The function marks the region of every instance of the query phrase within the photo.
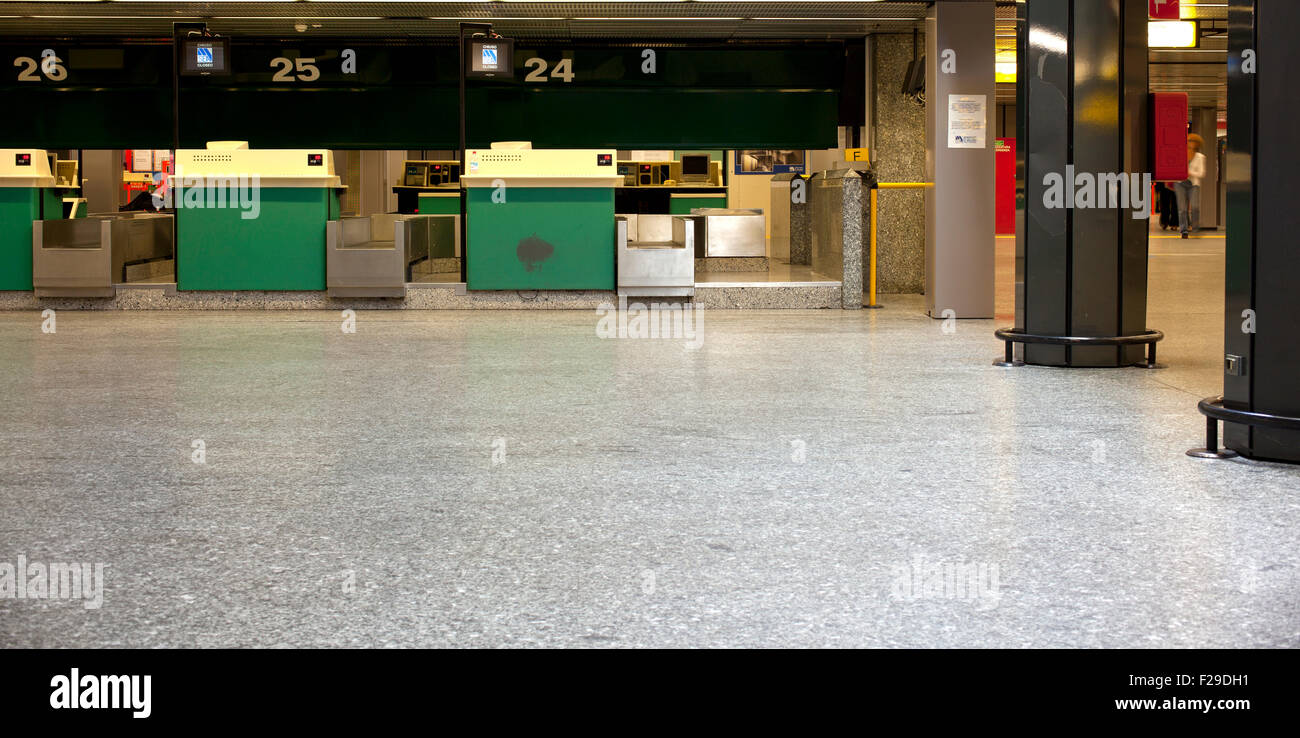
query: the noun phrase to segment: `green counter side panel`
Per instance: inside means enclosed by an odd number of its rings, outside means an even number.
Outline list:
[[[0,290],[33,290],[32,274],[33,221],[39,219],[40,192],[33,188],[0,188]]]
[[[41,219],[46,220],[55,220],[64,219],[63,208],[63,191],[50,188],[41,189],[42,202]]]
[[[692,208],[727,208],[727,195],[719,195],[715,197],[703,198],[696,197],[686,198],[670,197],[669,215],[690,215]]]
[[[178,290],[324,290],[325,286],[326,221],[330,215],[333,192],[324,188],[261,188],[260,193],[260,211],[257,218],[243,219],[239,208],[177,208],[177,252]]]
[[[468,188],[468,290],[558,289],[614,290],[615,286],[615,248],[614,193],[612,188],[542,188],[510,187],[506,192],[506,203],[492,202],[493,188]]]
[[[452,197],[441,195],[432,195],[420,194],[417,198],[419,214],[424,215],[460,215],[460,201],[458,196]]]

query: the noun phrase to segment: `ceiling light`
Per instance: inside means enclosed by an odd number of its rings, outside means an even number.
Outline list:
[[[1148,26],[1148,46],[1152,48],[1194,48],[1198,46],[1199,40],[1198,25],[1196,21],[1149,21]]]

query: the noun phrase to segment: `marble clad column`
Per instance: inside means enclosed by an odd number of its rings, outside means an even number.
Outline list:
[[[843,259],[842,288],[842,308],[847,309],[863,309],[863,267],[864,239],[869,237],[864,226],[863,214],[867,206],[864,198],[867,194],[864,188],[862,179],[855,174],[851,177],[845,177],[842,190],[841,207],[841,216],[843,220],[843,234],[842,255]]]
[[[913,58],[913,35],[898,33],[873,35],[873,79],[874,149],[870,156],[878,179],[883,182],[923,182],[926,176],[925,107],[900,93],[908,64]],[[920,190],[889,190],[880,192],[878,202],[878,287],[881,294],[901,293],[918,294],[925,292],[925,194]],[[919,34],[917,56],[924,54],[925,34]]]
[[[861,309],[863,305],[862,284],[863,240],[866,234],[863,224],[863,198],[865,190],[861,176],[849,168],[819,172],[812,178],[811,197],[812,223],[812,267],[817,273],[841,280],[841,306],[845,309]]]
[[[810,197],[805,197],[803,203],[792,203],[790,210],[790,264],[811,265],[812,225],[812,212],[810,202]]]

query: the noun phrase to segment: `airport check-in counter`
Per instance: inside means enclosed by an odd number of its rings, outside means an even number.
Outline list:
[[[115,293],[115,285],[129,280],[129,271],[138,267],[145,268],[171,260],[174,254],[173,216],[167,214],[139,212],[92,216],[81,218],[37,221],[34,226],[32,241],[32,278],[37,297],[112,297]]]
[[[615,150],[535,150],[527,148],[494,148],[467,152],[467,172],[461,176],[467,203],[467,288],[475,290],[526,290],[549,289],[615,290],[615,228],[614,189],[622,180],[615,171]]]
[[[171,179],[177,222],[177,287],[181,290],[326,290],[326,223],[338,218],[340,179],[335,173],[332,153],[326,149],[296,150],[254,150],[242,142],[210,142],[207,149],[176,151],[176,173]],[[231,194],[240,204],[231,206]]]
[[[766,255],[766,220],[762,209],[695,208],[691,212],[695,228],[695,254],[697,258],[716,257],[762,257]]]
[[[623,296],[694,296],[695,227],[691,218],[667,215],[629,214],[617,216],[617,237],[618,295]]]
[[[47,152],[40,149],[0,149],[0,290],[33,290],[32,243],[35,222],[46,218],[63,219],[63,192],[55,189],[57,182],[51,170]]]
[[[403,297],[406,292],[406,283],[412,281],[412,270],[416,265],[455,251],[455,241],[459,235],[459,215],[414,216],[397,214],[376,214],[370,216],[341,218],[327,223],[327,291],[330,297]]]

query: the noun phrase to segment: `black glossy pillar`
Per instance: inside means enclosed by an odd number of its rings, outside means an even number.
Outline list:
[[[1137,335],[1146,331],[1148,220],[1134,219],[1128,207],[1064,208],[1046,199],[1049,174],[1062,178],[1067,194],[1072,188],[1067,175],[1148,173],[1147,0],[1031,0],[1018,6],[1019,28],[1017,187],[1016,331],[1058,337],[1112,337]],[[1088,367],[1121,366],[1142,363],[1145,346],[1074,346],[1025,344],[1022,359],[1029,364]]]
[[[1294,76],[1300,68],[1300,45],[1295,42],[1295,30],[1300,27],[1300,3],[1293,0],[1229,0],[1226,292],[1224,407],[1284,417],[1300,417],[1300,211],[1295,177],[1300,169],[1300,145],[1295,134],[1300,116],[1300,95]],[[1300,462],[1300,431],[1224,422],[1224,446],[1248,457]],[[1250,330],[1248,310],[1254,313],[1254,333]]]

